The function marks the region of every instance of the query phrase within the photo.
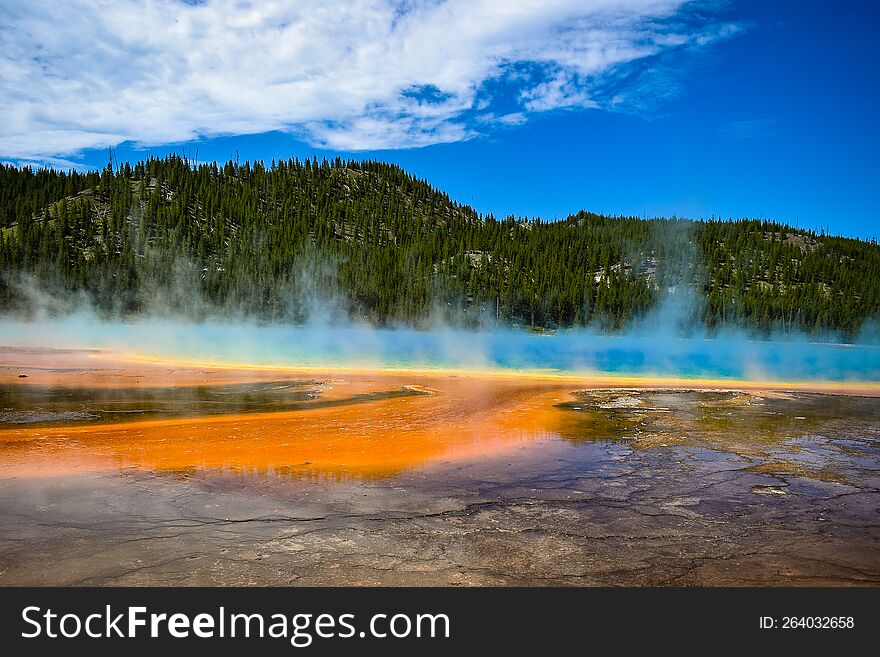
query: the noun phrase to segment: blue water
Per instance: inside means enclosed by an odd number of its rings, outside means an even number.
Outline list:
[[[519,331],[475,332],[455,330],[421,331],[322,326],[257,326],[245,324],[180,324],[169,322],[145,322],[133,324],[108,324],[89,319],[70,319],[37,323],[0,322],[0,345],[127,349],[151,357],[243,365],[289,367],[358,367],[540,370],[568,373],[674,376],[763,380],[880,381],[880,346],[817,343],[804,340],[757,341],[740,337],[683,339],[661,334],[610,336],[586,332],[566,332],[543,336]]]

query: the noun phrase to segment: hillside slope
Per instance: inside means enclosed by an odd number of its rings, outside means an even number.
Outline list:
[[[706,222],[602,216],[583,211],[558,222],[484,217],[395,166],[378,162],[296,161],[193,166],[177,156],[83,175],[0,165],[0,312],[30,312],[37,292],[55,294],[55,304],[88,302],[108,316],[125,316],[146,312],[169,312],[201,317],[218,314],[248,315],[264,320],[300,321],[315,313],[359,317],[378,324],[403,323],[420,327],[440,320],[472,325],[494,322],[549,328],[594,324],[611,331],[628,325],[669,299],[679,299],[678,321],[770,331],[836,332],[851,337],[880,310],[880,248],[871,242],[821,235],[765,221]]]

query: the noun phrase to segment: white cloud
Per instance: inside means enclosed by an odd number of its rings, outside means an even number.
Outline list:
[[[179,0],[71,0],[67,2],[0,0],[0,158],[48,161],[75,156],[80,150],[131,141],[145,146],[173,143],[205,137],[282,130],[297,133],[313,144],[343,150],[410,147],[467,139],[489,124],[493,98],[485,97],[493,82],[516,79],[522,67],[531,72],[517,81],[507,124],[521,122],[531,113],[570,107],[596,107],[591,90],[612,70],[650,55],[706,39],[706,27],[676,22],[685,0],[457,0],[417,2],[386,0],[303,0],[298,2],[223,0],[190,3]]]

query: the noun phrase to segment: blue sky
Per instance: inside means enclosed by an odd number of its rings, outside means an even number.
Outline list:
[[[537,3],[446,2],[412,6],[383,0],[353,5],[327,0],[297,14],[276,15],[228,0],[210,0],[193,7],[169,0],[153,15],[127,14],[125,1],[105,6],[79,30],[72,15],[67,34],[52,34],[65,17],[48,18],[35,9],[11,8],[0,24],[5,60],[33,67],[19,74],[0,67],[7,129],[0,129],[0,159],[95,167],[107,162],[107,144],[115,145],[119,160],[183,151],[202,160],[300,158],[313,154],[393,161],[482,212],[558,218],[580,209],[645,216],[725,217],[762,216],[810,228],[866,238],[880,237],[878,49],[873,33],[880,11],[874,3],[641,0]],[[138,34],[161,29],[169,14],[177,16],[171,40],[139,39]],[[75,31],[84,42],[73,62],[64,54]],[[220,46],[231,33],[242,50]],[[106,32],[89,33],[103,20]],[[139,26],[126,35],[127,21]],[[89,119],[70,121],[71,112]]]

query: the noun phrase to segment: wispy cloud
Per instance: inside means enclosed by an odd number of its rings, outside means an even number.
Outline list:
[[[155,146],[220,135],[252,134],[276,130],[293,132],[315,145],[344,150],[412,147],[468,139],[493,126],[523,123],[531,114],[565,108],[593,108],[609,105],[596,90],[627,66],[681,46],[698,48],[728,34],[732,26],[713,23],[686,0],[364,0],[304,0],[300,2],[225,0],[72,0],[67,2],[0,0],[0,157],[19,160],[68,161],[84,149],[129,142]],[[508,90],[507,108],[497,108],[496,88]]]

